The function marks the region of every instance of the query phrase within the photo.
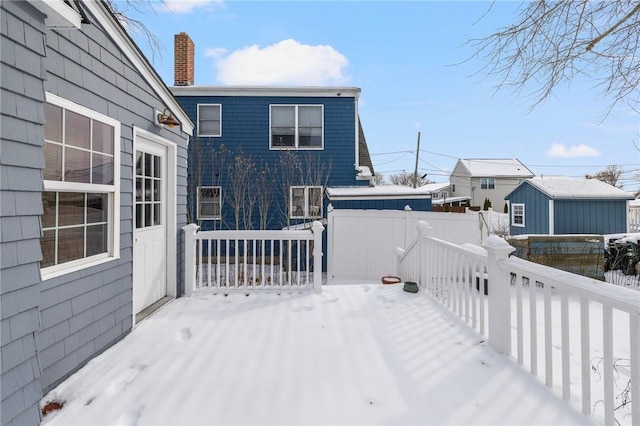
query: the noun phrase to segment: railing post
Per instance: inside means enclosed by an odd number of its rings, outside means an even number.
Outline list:
[[[395,275],[401,278],[403,274],[402,269],[402,261],[401,263],[402,258],[406,251],[402,248],[397,246],[396,251],[396,273]]]
[[[313,233],[314,239],[314,247],[313,251],[314,263],[313,282],[313,286],[314,292],[318,293],[322,293],[322,258],[323,254],[322,247],[322,235],[324,230],[324,226],[318,221],[314,221],[311,229]]]
[[[510,320],[511,316],[510,309],[510,275],[508,271],[502,269],[499,264],[506,261],[510,253],[516,250],[503,239],[497,236],[489,236],[482,245],[487,252],[488,294],[488,320],[489,342],[490,346],[500,354],[509,355],[511,342],[510,329]]]
[[[429,264],[430,260],[430,254],[425,244],[425,238],[429,236],[429,231],[431,230],[431,226],[425,221],[418,221],[418,228],[419,235],[418,248],[418,285],[424,288],[428,288],[429,281],[427,277],[431,268]]]
[[[190,296],[195,288],[196,276],[196,241],[195,237],[199,227],[198,225],[192,223],[182,227],[185,237],[185,246],[184,244],[185,255],[184,259],[185,265],[185,296]]]

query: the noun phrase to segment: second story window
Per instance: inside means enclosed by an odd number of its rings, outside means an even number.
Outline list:
[[[493,178],[482,178],[481,181],[481,189],[495,189],[495,179]]]
[[[270,148],[275,149],[323,149],[323,105],[270,105]]]
[[[198,104],[198,136],[211,137],[220,137],[222,128],[221,125],[221,104]]]

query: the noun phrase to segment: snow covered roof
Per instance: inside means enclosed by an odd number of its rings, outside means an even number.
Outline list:
[[[428,190],[431,192],[438,192],[450,186],[450,182],[442,182],[438,183],[432,183],[426,184],[420,187],[422,189]]]
[[[596,179],[577,179],[566,177],[536,177],[526,181],[547,195],[552,198],[573,199],[634,199],[633,194],[611,185]]]
[[[381,185],[373,187],[364,186],[358,187],[335,187],[327,188],[326,192],[330,200],[341,198],[376,198],[380,197],[389,198],[429,198],[433,189],[423,187],[413,188],[407,186],[393,185]]]
[[[371,170],[368,166],[358,166],[356,169],[356,179],[359,180],[371,180],[373,177]]]
[[[472,177],[520,177],[529,178],[536,175],[532,172],[517,159],[459,159],[459,161],[469,172]]]
[[[447,203],[452,203],[465,201],[471,199],[471,197],[467,196],[461,196],[459,197],[450,197],[437,199],[432,201],[433,206],[434,205],[442,205],[446,202]]]

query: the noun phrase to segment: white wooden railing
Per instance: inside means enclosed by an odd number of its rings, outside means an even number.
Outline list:
[[[309,230],[271,230],[253,231],[249,230],[199,231],[198,225],[190,224],[182,228],[185,234],[185,295],[190,296],[195,289],[208,287],[217,293],[280,291],[312,289],[316,292],[321,292],[322,276],[322,235],[324,228],[322,224],[316,221]]]
[[[419,226],[420,237],[406,250],[398,249],[398,275],[406,281],[413,281],[484,336],[496,351],[512,358],[520,365],[586,414],[607,425],[620,424],[640,425],[640,292],[595,280],[509,256],[515,249],[498,236],[488,236],[482,247],[460,246],[429,236],[429,225],[423,222]]]

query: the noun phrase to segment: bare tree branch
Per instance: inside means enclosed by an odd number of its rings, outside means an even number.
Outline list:
[[[639,104],[640,64],[640,2],[633,0],[607,1],[568,0],[560,1],[537,0],[523,3],[516,15],[515,23],[484,38],[471,41],[485,65],[481,71],[500,78],[496,89],[511,87],[519,96],[526,87],[532,97],[532,108],[547,99],[559,85],[568,83],[578,75],[589,77],[602,91],[604,96],[611,99],[611,107],[623,101],[633,108]]]

